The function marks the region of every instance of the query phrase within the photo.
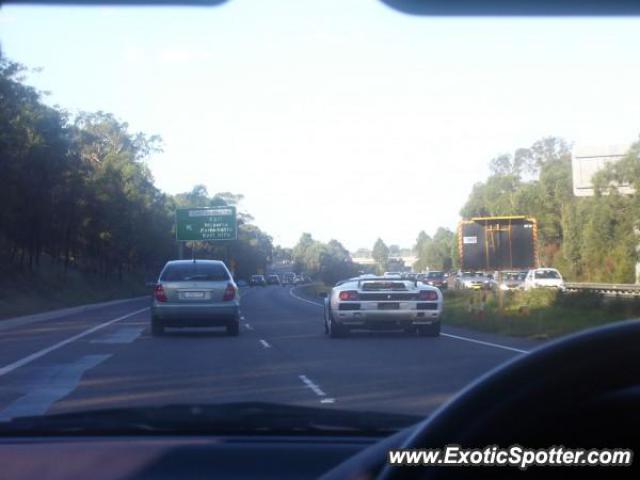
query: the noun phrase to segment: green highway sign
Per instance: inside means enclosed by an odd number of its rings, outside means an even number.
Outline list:
[[[176,237],[177,241],[212,241],[233,240],[237,240],[237,225],[236,210],[235,206],[223,206],[219,207],[214,207],[179,209],[176,210]]]

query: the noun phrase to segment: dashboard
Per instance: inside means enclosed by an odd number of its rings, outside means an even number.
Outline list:
[[[98,437],[58,436],[54,437],[17,437],[0,439],[0,477],[24,480],[111,479],[173,479],[177,478],[288,479],[316,478],[380,440],[375,437],[327,436],[316,437],[302,436],[275,437],[271,436],[231,437],[203,436],[131,436]]]

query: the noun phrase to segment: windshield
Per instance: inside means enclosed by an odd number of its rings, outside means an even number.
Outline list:
[[[204,281],[222,281],[231,279],[226,269],[222,264],[190,262],[181,264],[170,264],[165,267],[160,277],[160,281],[173,282],[179,282],[199,280]]]
[[[0,420],[102,410],[194,405],[205,408],[251,402],[365,413],[372,422],[379,413],[426,417],[467,385],[498,366],[562,336],[640,316],[633,285],[638,282],[636,221],[640,218],[640,61],[640,18],[459,17],[418,16],[401,13],[379,0],[226,0],[207,7],[28,6],[2,5],[0,20]],[[594,284],[616,285],[622,294],[592,288]]]
[[[477,278],[484,277],[484,274],[481,272],[464,272],[462,275],[463,277],[468,278]]]
[[[506,281],[522,281],[525,279],[527,272],[509,272],[504,274],[503,275],[503,280]]]
[[[536,271],[535,274],[535,278],[538,279],[557,279],[561,278],[558,272],[557,272],[553,270],[544,270],[540,271]]]

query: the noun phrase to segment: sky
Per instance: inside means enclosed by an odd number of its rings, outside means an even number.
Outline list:
[[[530,145],[544,136],[557,135],[576,145],[629,144],[640,134],[640,19],[450,18],[413,17],[395,12],[376,0],[231,0],[216,8],[4,7],[0,10],[0,45],[5,56],[39,70],[30,74],[27,82],[49,93],[45,100],[72,112],[105,110],[128,122],[131,130],[161,135],[165,151],[147,160],[159,188],[171,194],[187,191],[197,184],[205,184],[210,193],[228,191],[245,195],[240,208],[254,215],[256,223],[283,246],[293,246],[304,231],[325,242],[335,237],[351,250],[371,246],[379,236],[388,244],[411,246],[421,229],[432,235],[439,226],[455,229],[460,211],[474,184],[487,178],[490,158]]]

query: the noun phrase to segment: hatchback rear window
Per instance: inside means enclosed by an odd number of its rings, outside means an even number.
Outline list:
[[[166,266],[161,276],[161,281],[168,281],[172,282],[181,281],[221,281],[230,280],[229,275],[226,269],[222,264],[210,263],[190,263],[186,264],[171,264]]]
[[[546,270],[544,271],[539,271],[535,272],[535,278],[540,279],[559,279],[560,275],[555,271],[551,270]]]

